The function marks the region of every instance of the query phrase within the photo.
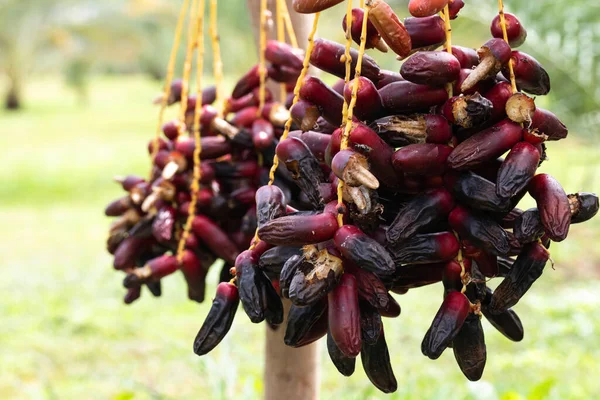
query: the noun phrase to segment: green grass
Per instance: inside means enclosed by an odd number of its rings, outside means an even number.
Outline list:
[[[99,78],[92,83],[89,107],[78,106],[74,96],[53,79],[35,81],[28,88],[28,108],[20,113],[0,113],[0,140],[4,166],[0,171],[1,269],[0,398],[69,399],[257,399],[262,393],[263,326],[253,326],[241,311],[229,335],[214,352],[200,359],[191,352],[191,343],[207,311],[207,304],[200,305],[187,301],[181,275],[165,279],[162,298],[152,298],[147,292],[132,306],[122,305],[121,275],[112,271],[110,258],[103,249],[109,220],[102,215],[103,204],[122,193],[110,179],[114,174],[132,173],[145,174],[148,166],[145,144],[154,133],[156,113],[149,100],[160,87],[141,78]],[[599,373],[600,295],[598,276],[600,224],[596,221],[574,227],[568,241],[551,246],[556,270],[550,268],[516,308],[525,324],[526,336],[522,343],[509,342],[484,321],[488,350],[488,366],[481,382],[469,383],[460,373],[450,351],[434,362],[420,355],[420,341],[440,303],[440,286],[418,289],[398,298],[404,311],[400,318],[386,321],[386,332],[399,387],[397,394],[385,396],[373,389],[358,365],[356,375],[345,379],[334,370],[322,345],[322,399],[588,399],[600,397]],[[600,190],[600,163],[597,146],[578,141],[574,133],[568,141],[550,144],[550,160],[541,169],[557,176],[568,191]],[[215,269],[208,277],[213,284],[217,279]]]

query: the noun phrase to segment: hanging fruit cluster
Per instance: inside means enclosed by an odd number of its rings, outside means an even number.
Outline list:
[[[109,248],[115,252],[115,268],[127,270],[128,299],[136,296],[142,283],[154,288],[162,277],[178,268],[200,286],[203,299],[205,271],[216,257],[227,262],[209,314],[193,342],[195,354],[204,355],[216,347],[230,328],[240,302],[253,323],[285,324],[285,344],[295,347],[307,345],[326,335],[330,358],[342,375],[352,375],[358,354],[370,382],[385,393],[397,388],[380,318],[400,316],[400,307],[390,292],[401,294],[421,286],[443,282],[445,297],[422,342],[422,354],[436,360],[450,346],[462,371],[469,380],[480,379],[486,362],[486,348],[480,319],[483,314],[504,336],[517,342],[523,338],[523,324],[512,309],[540,276],[549,259],[549,243],[565,240],[571,225],[591,219],[598,211],[598,196],[590,193],[567,194],[553,177],[535,172],[546,157],[546,143],[566,138],[568,130],[552,112],[538,107],[529,95],[545,95],[551,88],[545,69],[530,55],[514,50],[526,39],[526,31],[515,16],[501,11],[491,24],[492,38],[476,50],[452,45],[450,23],[464,6],[462,0],[411,0],[408,7],[412,16],[402,21],[383,0],[370,0],[354,10],[350,0],[343,22],[347,45],[314,38],[320,12],[343,0],[294,0],[294,10],[315,15],[304,62],[299,51],[281,41],[265,42],[266,23],[261,24],[261,62],[238,81],[222,117],[208,105],[211,92],[204,90],[201,107],[189,97],[186,118],[165,125],[166,140],[160,140],[150,181],[128,178],[122,181],[129,195],[117,202],[119,221],[112,227]],[[369,48],[396,53],[403,62],[399,73],[380,69],[375,60],[363,53]],[[263,84],[267,77],[287,84],[289,113],[272,101]],[[181,129],[195,119],[199,119],[202,163],[193,160],[194,138],[183,135]],[[330,87],[317,77],[306,75],[308,64],[342,79]],[[189,236],[185,235],[190,199],[196,193],[197,202]],[[516,207],[527,193],[536,201],[538,207],[524,211]],[[201,171],[200,190],[189,189],[195,171]],[[186,238],[183,258],[175,251],[178,236]],[[486,285],[488,278],[503,278],[494,293]],[[293,303],[285,322],[282,296]],[[260,14],[264,16],[267,2],[263,0]],[[359,44],[359,50],[351,49],[352,40]],[[224,278],[230,266],[233,279]],[[179,100],[174,89],[170,102]]]

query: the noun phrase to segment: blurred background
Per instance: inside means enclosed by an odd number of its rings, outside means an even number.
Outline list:
[[[145,146],[154,133],[157,111],[150,101],[161,89],[180,1],[156,0],[0,0],[0,144],[5,167],[0,170],[0,273],[0,315],[3,323],[0,332],[0,398],[49,399],[257,399],[262,395],[262,381],[264,326],[254,326],[245,318],[237,318],[227,339],[210,355],[199,359],[191,352],[191,344],[211,302],[200,305],[187,300],[181,275],[164,280],[162,298],[144,297],[129,307],[122,304],[121,275],[113,272],[110,257],[104,249],[109,220],[102,215],[105,204],[122,193],[111,180],[112,175],[131,173],[146,175],[149,162]],[[600,218],[573,227],[568,241],[551,246],[554,263],[516,308],[525,326],[525,340],[512,344],[484,321],[489,357],[482,381],[470,384],[459,371],[451,352],[445,352],[437,362],[421,356],[420,341],[438,307],[441,293],[440,284],[396,296],[404,311],[399,319],[385,321],[392,362],[399,382],[398,393],[384,396],[371,386],[359,367],[352,378],[344,378],[334,369],[322,345],[322,399],[585,399],[600,398],[600,312]],[[540,168],[561,180],[567,192],[600,191],[600,145],[597,132],[600,117],[600,5],[595,0],[507,2],[507,11],[516,13],[529,32],[522,49],[542,62],[551,76],[552,92],[537,103],[552,110],[570,127],[569,139],[548,145],[549,160]],[[245,0],[219,2],[220,34],[228,89],[257,59]],[[454,43],[476,48],[489,38],[489,24],[497,10],[494,0],[470,0],[453,25]],[[343,5],[323,12],[319,35],[341,41]],[[397,71],[400,65],[391,55],[374,54],[383,67]],[[390,1],[402,19],[407,16],[406,1]],[[218,268],[213,268],[208,278],[215,286]],[[210,81],[210,53],[205,76]],[[520,208],[532,205],[527,199]]]

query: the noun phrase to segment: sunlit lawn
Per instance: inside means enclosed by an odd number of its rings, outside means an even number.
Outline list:
[[[104,204],[121,193],[110,176],[126,173],[146,174],[148,162],[144,146],[155,130],[156,112],[149,102],[160,86],[140,78],[99,78],[91,85],[89,106],[82,108],[57,79],[38,80],[28,86],[28,109],[22,113],[0,114],[0,143],[4,168],[0,169],[1,267],[0,292],[0,399],[25,398],[80,399],[260,399],[264,326],[253,326],[240,311],[229,336],[212,354],[200,359],[191,352],[192,340],[207,311],[207,306],[187,301],[181,275],[164,280],[162,298],[153,298],[146,292],[141,300],[130,306],[122,305],[121,275],[112,271],[109,255],[104,252],[105,234],[110,221],[101,214]],[[469,384],[458,369],[450,350],[434,363],[420,354],[420,342],[440,302],[440,286],[418,289],[398,298],[404,311],[399,319],[386,321],[386,332],[399,387],[397,394],[385,396],[373,389],[359,367],[352,378],[343,378],[332,366],[322,345],[322,399],[388,398],[393,399],[600,399],[600,312],[600,266],[600,222],[574,227],[569,241],[551,246],[556,269],[547,268],[543,277],[516,308],[525,324],[526,334],[523,343],[511,343],[485,322],[488,348],[488,366],[481,382]],[[594,143],[577,141],[575,133],[566,143],[551,143],[549,153],[551,160],[541,169],[557,176],[569,192],[580,190],[600,191],[600,150]],[[214,270],[209,278],[214,283],[217,278]]]

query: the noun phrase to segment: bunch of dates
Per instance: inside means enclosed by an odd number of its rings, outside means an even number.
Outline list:
[[[150,180],[132,175],[114,178],[125,190],[125,195],[111,202],[104,211],[107,216],[116,217],[109,230],[107,249],[114,257],[114,268],[126,274],[123,284],[127,290],[124,300],[127,305],[138,299],[143,285],[155,296],[161,296],[161,279],[180,270],[186,279],[189,299],[201,302],[205,296],[205,278],[209,268],[218,259],[225,260],[220,279],[230,281],[229,271],[239,253],[248,248],[257,228],[257,210],[255,200],[258,188],[267,183],[278,139],[289,116],[289,112],[284,105],[274,101],[270,89],[265,90],[263,111],[258,115],[260,74],[258,67],[254,67],[240,81],[230,98],[226,99],[222,114],[213,105],[217,91],[213,86],[204,89],[200,100],[194,94],[188,97],[184,120],[177,119],[164,123],[160,140],[150,140],[147,151],[154,156]],[[283,43],[271,41],[266,46],[266,58],[269,62],[265,78],[285,85],[291,91],[300,73],[303,53]],[[193,178],[195,141],[192,131],[197,100],[201,102],[201,176],[193,222],[180,260],[176,255],[179,241],[190,211],[191,183]],[[291,205],[306,206],[307,201],[293,184],[294,180],[289,173],[282,174],[277,172],[275,181],[290,203],[289,212],[296,211]],[[176,79],[171,85],[168,105],[181,103],[183,82]]]
[[[332,364],[345,376],[353,375],[358,354],[369,380],[384,393],[397,389],[381,319],[399,317],[401,308],[392,294],[402,294],[422,286],[443,282],[443,301],[422,341],[422,353],[434,360],[450,347],[462,372],[472,381],[481,378],[487,359],[481,315],[510,340],[521,341],[525,331],[513,308],[539,277],[549,260],[549,243],[565,240],[570,226],[591,219],[599,209],[598,197],[591,193],[567,194],[552,176],[535,173],[546,157],[546,143],[566,138],[568,131],[555,114],[537,106],[531,96],[549,93],[551,80],[537,59],[515,49],[526,39],[526,31],[515,16],[505,13],[508,41],[504,40],[498,17],[491,23],[492,38],[476,50],[457,46],[446,52],[444,21],[437,13],[448,6],[450,18],[456,18],[464,3],[460,0],[410,0],[409,11],[413,16],[402,21],[383,0],[370,0],[365,48],[395,52],[403,62],[399,72],[382,70],[371,56],[363,56],[361,75],[345,84],[345,45],[317,38],[309,58],[313,66],[340,79],[331,87],[315,76],[305,76],[299,84],[298,101],[292,105],[292,89],[302,70],[302,53],[275,40],[266,44],[267,78],[286,84],[289,93],[284,106],[273,101],[270,91],[265,93],[266,105],[259,114],[261,67],[255,66],[239,80],[227,102],[223,119],[211,105],[215,93],[208,89],[202,94],[202,178],[191,232],[180,263],[174,253],[188,214],[195,138],[185,133],[192,125],[196,98],[189,97],[186,120],[165,123],[150,181],[131,176],[119,179],[127,195],[107,206],[106,214],[119,218],[112,224],[108,241],[116,269],[125,271],[126,303],[137,299],[144,284],[155,294],[160,294],[160,279],[180,269],[186,279],[190,299],[203,301],[206,272],[217,258],[225,261],[212,306],[194,341],[194,353],[204,356],[218,345],[230,329],[240,303],[251,321],[285,329],[285,344],[300,348],[325,336]],[[366,12],[355,8],[341,24],[358,44]],[[294,10],[304,13],[320,12],[342,0],[294,0]],[[344,139],[343,103],[350,103],[355,85],[357,89],[347,148]],[[538,207],[522,211],[517,205],[529,193]],[[354,77],[360,52],[350,49],[350,73]],[[173,83],[169,104],[181,100],[181,84]],[[279,161],[272,185],[267,184],[274,156]],[[281,137],[286,119],[292,117],[292,129],[286,138]],[[485,285],[490,278],[503,279],[494,292]],[[510,62],[518,91],[512,92]],[[282,297],[293,304],[286,316]],[[341,181],[343,203],[336,196]]]
[[[598,213],[598,196],[590,193],[567,194],[551,175],[535,173],[546,158],[546,143],[566,138],[568,131],[554,113],[536,106],[532,95],[545,95],[550,89],[549,77],[541,64],[528,54],[512,49],[525,41],[526,31],[514,15],[506,14],[508,43],[504,40],[498,17],[491,23],[492,38],[476,50],[453,45],[450,53],[440,48],[445,42],[444,20],[436,14],[449,4],[450,18],[456,18],[463,1],[410,1],[411,16],[402,22],[384,1],[371,0],[365,47],[394,52],[404,61],[399,72],[381,70],[373,58],[364,55],[361,74],[346,85],[343,78],[330,87],[314,75],[303,79],[298,100],[290,109],[294,130],[275,147],[282,182],[256,190],[256,217],[259,241],[250,249],[240,253],[235,260],[235,281],[220,283],[210,311],[195,340],[194,351],[200,356],[214,349],[229,331],[240,302],[253,323],[285,324],[285,344],[299,348],[327,335],[327,348],[333,364],[345,377],[353,374],[358,354],[369,380],[384,393],[397,390],[381,319],[399,317],[401,308],[391,293],[399,294],[442,281],[444,289],[442,303],[422,341],[422,353],[434,360],[450,347],[461,370],[470,381],[480,379],[486,362],[486,347],[481,322],[482,315],[509,340],[521,341],[525,331],[513,308],[539,278],[549,260],[549,243],[565,240],[571,225],[586,221]],[[345,77],[345,45],[317,38],[309,62],[318,69],[341,78]],[[359,85],[347,148],[343,148],[342,105],[351,101],[353,85]],[[296,12],[316,13],[342,1],[293,1]],[[351,18],[351,36],[358,44],[365,12],[354,8]],[[537,202],[537,207],[524,211],[516,206],[527,193]],[[351,73],[354,77],[359,51],[350,50]],[[509,63],[513,66],[518,91],[511,90]],[[491,278],[503,279],[494,292],[485,283]],[[285,321],[281,297],[293,303]],[[338,203],[336,190],[341,179],[343,203]],[[298,200],[288,195],[300,190]],[[292,201],[299,212],[289,208]]]

